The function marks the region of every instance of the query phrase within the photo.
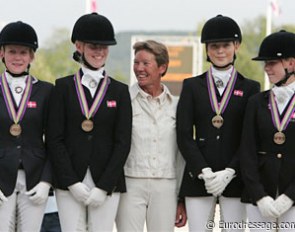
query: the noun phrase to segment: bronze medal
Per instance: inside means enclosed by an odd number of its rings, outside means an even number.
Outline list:
[[[276,132],[274,135],[273,139],[274,143],[278,144],[279,145],[284,144],[286,139],[285,135],[284,133],[279,131],[280,132]]]
[[[20,135],[22,131],[22,129],[20,125],[18,124],[13,124],[10,126],[10,130],[9,130],[11,135],[16,137]]]
[[[226,109],[229,101],[232,95],[237,77],[237,73],[235,69],[233,67],[232,69],[230,78],[222,96],[221,101],[219,102],[216,94],[215,85],[213,80],[212,71],[212,66],[207,73],[207,84],[210,101],[210,102],[212,109],[216,114],[212,119],[212,125],[216,128],[218,129],[222,127],[224,122],[222,115]],[[217,86],[221,87],[223,82],[222,83],[221,80],[217,83]]]
[[[224,121],[222,116],[221,115],[217,115],[213,117],[212,120],[212,125],[217,128],[218,128],[218,129],[222,127],[223,123],[223,121]]]
[[[82,123],[81,126],[82,130],[86,132],[88,132],[92,131],[94,126],[93,122],[89,119],[85,119]]]
[[[27,75],[26,80],[26,86],[24,89],[20,86],[16,86],[14,90],[12,90],[19,94],[23,91],[23,95],[20,101],[19,108],[15,110],[15,107],[13,103],[13,99],[9,90],[9,86],[7,80],[5,72],[4,72],[0,81],[1,83],[1,87],[4,99],[6,104],[6,108],[9,114],[9,116],[12,122],[14,122],[10,127],[9,129],[9,133],[13,136],[17,137],[17,136],[21,135],[22,131],[22,129],[19,123],[20,123],[24,116],[26,111],[29,100],[31,95],[32,85],[32,77],[29,75]]]
[[[89,119],[91,118],[95,115],[103,100],[107,91],[110,80],[107,75],[104,75],[104,77],[102,83],[90,108],[89,108],[85,93],[82,86],[80,72],[78,72],[74,77],[75,85],[78,99],[79,99],[80,106],[82,114],[84,115],[86,119],[81,123],[81,129],[86,132],[88,132],[92,131],[94,127],[94,123]],[[94,83],[97,87],[98,82],[94,82]]]

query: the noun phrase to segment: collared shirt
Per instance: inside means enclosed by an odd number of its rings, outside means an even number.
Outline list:
[[[217,88],[220,94],[221,95],[222,95],[224,91],[231,76],[231,75],[233,69],[233,67],[227,70],[219,70],[217,69],[212,66],[212,74],[214,81],[215,82],[218,88]],[[221,80],[222,85],[219,84],[218,86],[217,82],[218,84]]]
[[[131,150],[125,165],[125,175],[129,177],[148,178],[176,178],[176,165],[178,153],[178,148],[176,138],[176,109],[178,100],[176,97],[172,96],[167,87],[163,84],[163,91],[158,97],[153,97],[142,90],[137,83],[130,88],[130,93],[132,105],[133,117]]]
[[[293,95],[294,95],[295,91],[295,81],[290,84],[286,86],[279,86],[281,87],[275,86],[272,89],[272,90],[275,96],[275,100],[277,104],[278,109],[280,114],[282,114],[288,103]]]
[[[19,106],[24,90],[26,86],[26,79],[27,75],[22,76],[18,77],[12,77],[10,73],[6,72],[5,73],[7,80],[7,82],[12,93],[12,95],[17,106]],[[39,80],[34,77],[32,77],[32,83],[35,84]]]
[[[100,68],[99,70],[91,70],[83,66],[81,68],[83,72],[83,75],[81,79],[81,83],[86,87],[88,88],[91,94],[92,98],[93,98],[97,89],[99,83],[102,78],[104,78],[103,72],[104,74],[104,68]]]

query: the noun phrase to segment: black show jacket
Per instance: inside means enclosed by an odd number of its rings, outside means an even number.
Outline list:
[[[131,103],[128,86],[109,77],[110,81],[106,94],[97,112],[92,119],[94,123],[94,129],[90,132],[84,132],[81,128],[81,124],[85,117],[81,111],[78,98],[75,87],[73,76],[68,76],[57,80],[51,103],[51,112],[49,116],[48,144],[55,177],[55,187],[60,189],[67,190],[69,185],[82,181],[89,166],[93,180],[96,186],[106,191],[110,194],[114,191],[118,192],[122,192],[126,191],[123,167],[127,158],[130,149],[132,121],[132,114]],[[92,104],[93,100],[88,89],[83,86],[89,108]],[[99,89],[102,82],[101,80],[98,89]]]
[[[265,91],[250,98],[247,108],[245,117],[241,149],[241,167],[242,175],[245,185],[245,189],[242,196],[242,201],[244,202],[256,204],[257,201],[263,197],[268,195],[274,198],[283,193],[290,197],[295,202],[295,116],[294,113],[285,131],[283,131],[286,137],[285,143],[281,145],[275,144],[273,140],[273,137],[277,130],[273,124],[271,114],[269,102],[269,91]]]
[[[233,197],[238,197],[241,195],[242,183],[239,171],[239,148],[245,109],[249,97],[260,91],[260,86],[258,82],[247,79],[238,73],[236,82],[230,99],[226,109],[222,115],[224,122],[223,126],[219,129],[212,126],[212,119],[216,114],[211,107],[205,72],[202,75],[190,78],[184,80],[177,111],[177,139],[180,150],[186,162],[186,165],[180,192],[180,196],[208,196],[203,180],[199,180],[197,176],[206,167],[211,167],[213,172],[225,169],[226,167],[233,168],[236,172],[237,176],[232,180],[223,193],[224,196]],[[216,88],[218,103],[222,100]]]

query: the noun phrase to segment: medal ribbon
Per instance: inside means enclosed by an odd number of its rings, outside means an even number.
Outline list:
[[[81,110],[84,116],[88,119],[90,119],[97,111],[100,106],[108,88],[109,80],[108,76],[106,74],[105,76],[96,97],[95,98],[90,110],[89,109],[84,90],[82,85],[81,80],[80,72],[78,71],[74,78],[76,90],[80,105]]]
[[[273,91],[270,91],[270,100],[269,98],[270,103],[270,107],[272,119],[274,126],[279,130],[277,131],[281,132],[286,129],[290,121],[292,116],[295,111],[295,95],[293,95],[293,97],[283,118],[281,122],[278,109],[275,99]]]
[[[210,103],[213,111],[216,112],[217,115],[221,115],[225,110],[228,104],[230,98],[232,94],[237,77],[237,73],[235,69],[236,68],[233,68],[230,79],[229,80],[222,98],[220,103],[218,102],[216,94],[215,87],[212,74],[212,67],[208,70],[207,75],[207,83],[210,100]]]
[[[26,80],[26,86],[20,102],[19,108],[18,109],[16,113],[11,94],[9,88],[5,72],[4,72],[1,77],[1,86],[7,109],[10,117],[14,122],[16,124],[18,124],[22,119],[25,113],[27,108],[27,104],[30,98],[32,89],[32,77],[29,75],[27,75]]]

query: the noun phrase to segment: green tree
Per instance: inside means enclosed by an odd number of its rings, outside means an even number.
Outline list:
[[[32,66],[31,73],[40,79],[48,81],[54,83],[56,79],[76,72],[79,66],[72,58],[72,53],[73,55],[74,48],[72,44],[69,39],[70,38],[69,31],[65,29],[57,29],[54,33],[47,41],[45,47],[38,50],[36,54],[36,58]]]
[[[262,87],[264,83],[264,79],[263,62],[257,62],[252,60],[253,57],[257,56],[259,48],[261,42],[265,36],[265,32],[266,22],[265,17],[260,16],[252,20],[247,21],[241,25],[242,35],[242,43],[238,53],[238,58],[236,62],[237,69],[244,75],[249,78],[260,82]]]

